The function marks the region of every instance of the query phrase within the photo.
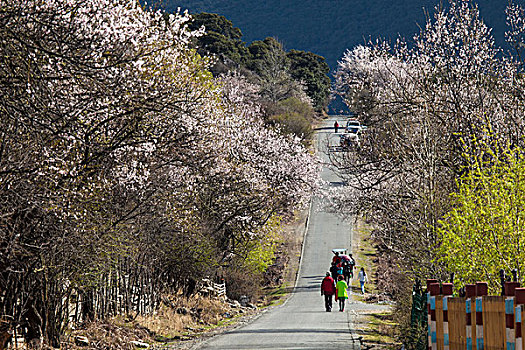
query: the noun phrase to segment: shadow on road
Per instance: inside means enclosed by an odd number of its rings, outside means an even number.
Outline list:
[[[325,277],[320,275],[319,275],[317,276],[304,276],[300,278],[305,279],[318,279],[323,280],[321,279]]]
[[[322,282],[318,281],[320,282],[311,282],[311,284],[306,286],[288,287],[279,290],[286,293],[297,292],[307,292],[313,289],[320,289],[320,283]]]
[[[320,127],[314,128],[314,131],[326,130],[330,130],[334,131],[334,127],[332,126],[328,126],[330,127]],[[342,129],[341,127],[340,129]]]
[[[327,334],[325,333],[341,334],[342,329],[326,329],[304,328],[305,329],[297,328],[288,328],[290,329],[282,328],[278,328],[274,329],[257,329],[253,330],[249,329],[238,329],[227,333],[232,334],[259,334],[282,333],[288,333],[292,334],[299,333],[320,333]]]

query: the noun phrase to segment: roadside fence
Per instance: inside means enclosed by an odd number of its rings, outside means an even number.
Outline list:
[[[200,288],[198,289],[200,294],[205,295],[215,296],[221,298],[226,298],[226,294],[227,290],[226,288],[226,284],[223,279],[221,283],[217,283],[212,281],[208,278],[203,278],[200,282]]]
[[[525,346],[523,335],[525,331],[525,325],[522,321],[522,316],[525,311],[525,288],[520,288],[519,282],[504,282],[501,296],[488,296],[488,285],[485,281],[474,284],[466,284],[464,296],[458,297],[453,297],[453,283],[440,283],[436,280],[430,278],[427,282],[426,304],[427,308],[428,350],[465,349],[469,350],[490,349],[523,350]]]
[[[226,284],[224,283],[219,283],[221,284],[215,283],[213,283],[213,286],[218,297],[222,297],[222,298],[226,297]]]

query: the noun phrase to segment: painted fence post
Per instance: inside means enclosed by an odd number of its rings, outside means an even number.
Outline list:
[[[523,306],[525,303],[525,288],[515,288],[515,305],[516,303],[515,312],[515,332],[516,350],[523,350],[523,346],[522,323],[522,316]]]
[[[436,296],[440,294],[440,287],[439,283],[431,283],[429,287],[430,287],[430,329],[431,350],[437,350],[437,337],[436,302]]]
[[[427,290],[427,324],[428,344],[427,349],[430,350],[432,349],[432,340],[431,319],[431,304],[430,285],[439,282],[435,279],[428,279],[426,280]]]
[[[514,318],[514,297],[506,297],[505,302],[506,324],[506,350],[515,350],[515,341]]]
[[[453,294],[453,283],[443,283],[441,288],[443,296],[443,338],[444,350],[449,350],[449,332],[448,311],[448,297]]]
[[[477,282],[476,285],[476,350],[484,350],[483,324],[483,301],[482,297],[488,295],[488,284],[485,282]]]
[[[519,287],[519,282],[505,282],[504,287],[505,294],[506,298],[505,300],[506,326],[506,350],[516,350],[516,341],[515,318],[515,303],[515,299],[514,297],[515,293],[515,289]]]
[[[472,322],[472,298],[476,296],[476,284],[465,284],[466,298],[465,304],[466,318],[466,350],[473,350],[473,338],[475,341],[475,330],[473,333]]]
[[[522,305],[517,305],[515,308],[515,349],[518,350],[523,350],[523,341],[521,333],[521,315]]]

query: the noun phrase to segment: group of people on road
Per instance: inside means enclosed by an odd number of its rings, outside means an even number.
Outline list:
[[[331,312],[332,306],[332,299],[335,295],[335,300],[339,302],[339,311],[342,312],[344,311],[346,299],[348,299],[348,291],[350,280],[353,276],[353,269],[355,265],[355,261],[350,253],[349,256],[340,256],[338,252],[335,253],[330,270],[326,275],[321,284],[321,293],[324,297],[325,303],[325,308],[327,312]],[[358,281],[359,279],[362,294],[366,293],[364,287],[368,279],[363,267],[362,266],[358,274]]]
[[[347,283],[349,283],[350,279],[353,278],[353,270],[355,265],[355,261],[351,254],[347,255],[341,255],[336,251],[331,263],[330,272],[333,279],[337,281],[338,275],[342,275]]]

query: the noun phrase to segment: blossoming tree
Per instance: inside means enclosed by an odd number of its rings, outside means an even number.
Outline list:
[[[232,76],[216,81],[208,71],[208,60],[199,56],[188,43],[202,32],[187,30],[189,15],[146,11],[133,0],[49,0],[7,0],[0,3],[0,287],[0,313],[11,318],[13,327],[20,327],[28,340],[37,345],[45,342],[56,347],[69,322],[107,317],[118,313],[151,312],[159,305],[161,294],[181,288],[188,289],[198,272],[211,272],[224,255],[238,253],[238,244],[253,239],[272,216],[289,212],[306,200],[309,192],[315,186],[317,164],[299,143],[265,127],[259,118],[259,107],[251,99],[246,83]],[[72,316],[70,302],[82,305]]]
[[[336,75],[336,88],[343,98],[369,128],[362,136],[360,148],[355,152],[333,155],[333,162],[351,185],[346,193],[339,194],[336,203],[341,210],[362,213],[373,223],[374,235],[378,240],[385,266],[391,266],[380,273],[379,283],[387,285],[397,296],[408,295],[413,279],[434,276],[447,280],[447,268],[435,263],[435,247],[441,243],[437,233],[439,221],[454,205],[449,195],[456,190],[456,181],[468,167],[468,158],[465,153],[476,155],[480,150],[471,140],[502,140],[501,144],[522,145],[523,130],[522,80],[519,76],[515,57],[505,56],[495,45],[490,30],[481,20],[477,6],[468,1],[451,0],[446,8],[436,8],[435,13],[411,43],[399,38],[393,45],[382,41],[348,50],[340,62]],[[509,22],[514,29],[509,34],[517,44],[520,40],[523,13],[512,4],[509,8]]]

